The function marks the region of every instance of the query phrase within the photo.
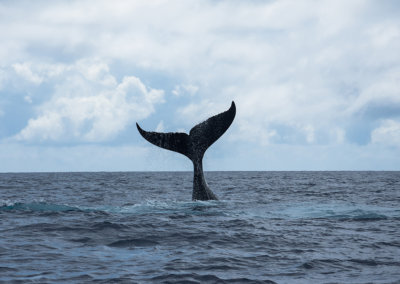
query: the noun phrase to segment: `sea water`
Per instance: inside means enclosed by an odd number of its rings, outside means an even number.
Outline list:
[[[192,172],[104,172],[100,173],[36,173],[0,174],[0,283],[250,283],[400,283],[400,172],[206,172],[206,178],[210,187],[218,197],[219,201],[191,201],[192,189]]]

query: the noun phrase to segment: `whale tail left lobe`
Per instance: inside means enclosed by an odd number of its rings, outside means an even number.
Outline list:
[[[138,123],[136,123],[137,128],[139,132],[142,136],[144,138],[151,143],[162,148],[177,152],[182,154],[190,158],[189,144],[190,138],[186,133],[171,133],[173,132],[168,133],[150,132],[144,130],[140,127]]]

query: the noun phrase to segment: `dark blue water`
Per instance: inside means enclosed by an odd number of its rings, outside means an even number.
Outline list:
[[[191,202],[192,173],[168,173],[60,173],[0,174],[0,282],[35,283],[274,283],[400,283],[400,172],[210,172],[205,174],[209,184],[221,201]]]

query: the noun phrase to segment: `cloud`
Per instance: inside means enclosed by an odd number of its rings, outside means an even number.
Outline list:
[[[135,119],[150,118],[155,125],[163,119],[168,128],[192,127],[196,123],[227,109],[233,99],[237,104],[237,117],[226,137],[231,144],[240,143],[262,150],[267,146],[322,147],[329,145],[341,147],[391,147],[378,138],[389,134],[389,121],[398,121],[400,108],[399,94],[400,38],[400,6],[396,2],[350,1],[223,1],[120,1],[116,3],[100,0],[95,5],[90,1],[59,1],[44,5],[44,2],[5,2],[0,5],[0,35],[2,42],[0,49],[0,90],[3,94],[0,99],[3,121],[19,121],[10,117],[12,112],[19,113],[18,119],[26,120],[22,130],[21,123],[3,133],[17,133],[18,140],[36,142],[47,141],[84,143],[94,141],[110,141],[124,132]],[[164,111],[176,116],[165,118]]]
[[[158,123],[158,124],[155,130],[157,132],[164,132],[165,128],[164,130],[164,124],[162,120]]]
[[[360,91],[358,96],[356,97],[347,111],[348,111],[353,113],[363,111],[372,105],[383,104],[391,105],[394,104],[400,104],[400,83],[398,79],[400,75],[400,69],[396,66],[394,66],[385,70],[375,74],[375,77]]]
[[[378,144],[396,147],[400,147],[400,123],[399,121],[391,120],[383,120],[378,128],[377,128],[372,131],[371,138],[371,142],[374,144]]]
[[[13,67],[16,73],[25,79],[35,84],[39,84],[43,82],[43,78],[33,73],[29,65],[31,64],[14,64]]]
[[[38,116],[29,120],[27,126],[16,135],[16,139],[20,141],[46,141],[69,142],[73,141],[92,142],[98,142],[107,140],[116,136],[134,121],[148,117],[154,110],[154,105],[164,101],[164,91],[146,87],[139,78],[132,76],[125,76],[118,84],[115,77],[110,74],[108,67],[105,63],[88,61],[80,61],[73,65],[65,66],[66,72],[57,75],[64,77],[57,87],[53,96],[39,107]]]
[[[8,75],[6,71],[1,69],[0,67],[0,91],[1,91],[4,85],[8,79],[8,77],[7,79]]]
[[[178,97],[184,95],[184,94],[188,94],[189,96],[193,96],[198,92],[199,88],[199,87],[194,85],[188,84],[187,85],[183,84],[184,85],[176,85],[172,92],[172,94]]]
[[[230,104],[226,103],[222,108],[218,108],[218,105],[214,102],[210,100],[202,100],[202,101],[189,104],[177,110],[178,116],[182,118],[182,122],[188,126],[192,126],[195,124],[205,120],[211,116],[226,110],[229,108]]]

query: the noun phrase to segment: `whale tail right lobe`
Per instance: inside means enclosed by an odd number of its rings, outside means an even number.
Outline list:
[[[148,141],[153,144],[162,148],[180,153],[186,156],[194,162],[201,162],[205,152],[211,145],[223,135],[232,123],[236,113],[236,107],[234,102],[232,101],[231,107],[226,111],[212,117],[198,124],[191,129],[189,135],[185,133],[173,132],[166,133],[152,132],[145,131],[136,123],[139,133]]]

